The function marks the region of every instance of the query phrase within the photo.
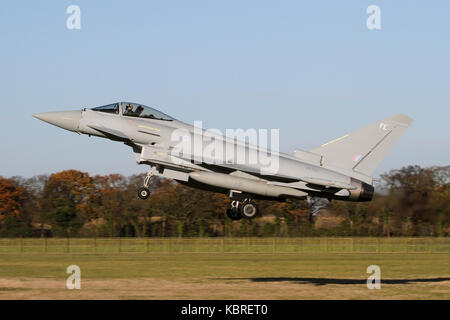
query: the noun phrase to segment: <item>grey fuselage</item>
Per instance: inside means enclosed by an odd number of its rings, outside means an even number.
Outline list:
[[[174,119],[168,120],[136,117],[124,115],[124,103],[119,103],[119,110],[117,114],[97,111],[86,108],[80,111],[72,111],[60,112],[57,119],[55,113],[43,113],[34,116],[47,122],[78,133],[101,137],[122,142],[132,147],[137,163],[150,165],[155,175],[174,179],[184,184],[199,188],[226,193],[232,191],[243,192],[251,195],[255,198],[281,200],[292,198],[304,199],[308,196],[315,196],[327,198],[354,201],[370,201],[373,195],[372,178],[368,176],[329,163],[322,157],[300,150],[294,155],[273,151],[229,137],[204,130]],[[228,159],[226,154],[220,159],[205,158],[202,152],[198,153],[196,147],[192,147],[191,152],[180,152],[180,144],[188,145],[200,142],[204,151],[212,140],[224,150],[233,150],[232,159]],[[276,171],[270,172],[263,170],[261,163],[250,161],[248,155],[243,162],[235,161],[239,154],[252,154],[265,153],[278,161]],[[204,139],[205,133],[210,139]]]

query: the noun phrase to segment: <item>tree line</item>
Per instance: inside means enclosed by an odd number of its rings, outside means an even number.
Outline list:
[[[203,237],[226,236],[279,236],[283,237],[306,236],[448,236],[450,232],[450,166],[423,168],[419,166],[407,166],[381,175],[376,187],[377,192],[372,202],[360,203],[333,201],[329,207],[320,211],[314,222],[309,221],[310,209],[305,201],[289,199],[285,202],[267,201],[257,201],[262,216],[252,220],[231,221],[224,213],[229,203],[228,196],[187,187],[167,179],[153,178],[150,187],[152,194],[148,200],[140,200],[135,193],[142,184],[144,175],[134,175],[127,177],[119,174],[99,175],[92,176],[85,172],[70,170],[27,178],[20,177],[0,178],[0,237]]]

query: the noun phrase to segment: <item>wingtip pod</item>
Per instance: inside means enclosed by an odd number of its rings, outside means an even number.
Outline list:
[[[410,117],[406,115],[402,114],[397,114],[390,116],[388,119],[392,121],[397,122],[401,124],[409,127],[413,122],[413,119]]]

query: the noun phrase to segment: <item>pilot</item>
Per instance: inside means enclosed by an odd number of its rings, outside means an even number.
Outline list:
[[[132,107],[129,103],[126,107],[124,114],[125,115],[130,115],[132,112]]]

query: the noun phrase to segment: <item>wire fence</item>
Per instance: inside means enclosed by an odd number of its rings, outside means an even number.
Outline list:
[[[318,238],[17,238],[0,239],[0,253],[43,253],[47,254],[58,253],[105,254],[136,253],[269,253],[392,253],[450,253],[450,238],[327,238],[322,237]]]

